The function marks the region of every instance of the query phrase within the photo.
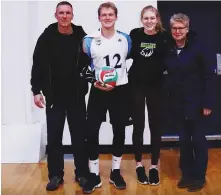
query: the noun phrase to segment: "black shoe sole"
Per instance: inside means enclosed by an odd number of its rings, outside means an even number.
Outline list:
[[[53,191],[57,190],[60,186],[61,185],[65,182],[64,181],[63,179],[62,181],[60,181],[58,186],[56,188],[52,189],[47,189],[47,188],[46,186],[46,191]]]
[[[96,188],[100,188],[102,185],[101,181],[99,184],[95,186],[92,190],[88,191],[83,190],[84,195],[85,194],[89,194],[93,192],[93,190],[94,192]]]
[[[182,189],[184,189],[190,187],[190,186],[192,182],[192,180],[190,179],[184,179],[188,182],[183,182],[180,180],[177,184],[177,188]],[[185,183],[181,185],[179,183]]]
[[[57,188],[53,189],[47,189],[46,187],[46,191],[55,191],[60,187],[58,186]]]
[[[121,190],[126,189],[126,186],[120,186],[120,187],[115,184],[115,182],[110,179],[109,178],[109,182],[115,186],[115,188]]]
[[[187,185],[187,183],[184,185],[185,184],[181,185],[177,184],[177,188],[182,189],[188,188],[191,184],[192,183],[188,183]]]
[[[190,186],[188,185],[184,186],[177,186],[177,188],[182,189],[188,188]]]
[[[60,185],[64,184],[62,183],[60,184],[59,185],[59,186],[53,189],[48,189],[46,186],[46,191],[53,191],[57,190],[60,186]]]
[[[204,185],[198,188],[193,189],[189,188],[188,187],[188,192],[194,192],[199,191],[205,187],[206,183]]]

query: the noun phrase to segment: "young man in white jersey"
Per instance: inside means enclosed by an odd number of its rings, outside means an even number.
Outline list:
[[[108,2],[100,5],[98,12],[98,17],[101,24],[101,29],[94,33],[85,37],[84,40],[83,48],[86,54],[90,57],[91,61],[90,67],[92,71],[91,74],[87,69],[84,73],[85,78],[91,82],[92,86],[89,98],[87,113],[87,145],[89,158],[90,176],[88,182],[83,188],[84,193],[90,193],[102,185],[100,177],[99,166],[99,129],[104,117],[106,116],[106,111],[109,110],[111,124],[113,129],[112,162],[112,168],[110,172],[110,182],[118,189],[126,189],[126,184],[120,173],[120,165],[123,152],[125,137],[125,128],[128,118],[127,102],[128,96],[128,87],[127,85],[128,81],[126,65],[126,60],[131,48],[131,38],[126,34],[115,30],[115,23],[117,19],[117,8],[113,3]],[[104,87],[97,81],[93,75],[97,75],[98,71],[107,66],[113,68],[118,72],[118,79],[115,87]]]

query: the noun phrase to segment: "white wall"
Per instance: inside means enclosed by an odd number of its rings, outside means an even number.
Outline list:
[[[27,152],[27,157],[23,157],[25,152],[22,148],[30,147],[35,151],[37,147],[41,155],[46,141],[45,116],[45,111],[38,109],[34,106],[30,89],[30,74],[32,62],[32,54],[38,37],[50,23],[55,22],[54,15],[56,5],[59,1],[2,1],[2,90],[2,149],[3,153],[2,162],[15,162],[24,159],[30,159],[35,162],[36,156],[31,157]],[[156,6],[156,1],[114,1],[119,11],[118,20],[116,24],[117,29],[127,33],[132,29],[140,26],[139,15],[142,8],[147,5],[152,5]],[[74,23],[83,26],[86,32],[88,33],[99,28],[99,23],[97,17],[97,10],[99,6],[103,1],[70,1],[74,8]],[[100,144],[111,144],[112,138],[111,125],[107,122],[102,124],[100,132]],[[63,138],[63,144],[70,145],[70,134],[66,123]],[[132,144],[131,136],[132,128],[131,126],[126,129],[126,144]],[[147,127],[145,130],[144,141],[145,145],[150,143],[149,135],[148,120],[146,120]],[[16,151],[16,156],[13,151]],[[23,144],[25,146],[19,147]]]

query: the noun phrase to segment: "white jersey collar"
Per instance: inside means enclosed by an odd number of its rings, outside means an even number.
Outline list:
[[[101,34],[101,29],[96,30],[98,31],[92,32],[92,33],[87,35],[86,37],[97,38],[101,38],[108,39]],[[111,36],[111,39],[116,36],[117,32],[116,28],[115,31],[115,32],[113,36],[112,38]]]

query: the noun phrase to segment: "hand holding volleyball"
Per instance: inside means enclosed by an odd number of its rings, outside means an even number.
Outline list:
[[[113,89],[116,85],[117,79],[118,81],[118,76],[117,72],[114,68],[108,67],[104,67],[97,73],[96,77],[97,81],[94,84],[94,86],[102,90],[108,91]]]

